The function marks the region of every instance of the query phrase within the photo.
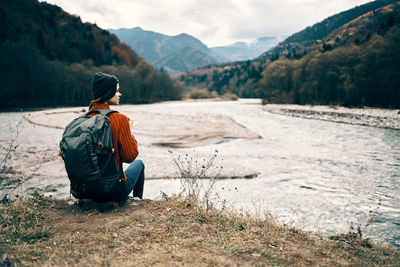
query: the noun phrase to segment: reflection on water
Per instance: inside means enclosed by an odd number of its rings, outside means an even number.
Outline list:
[[[364,230],[364,235],[369,236],[378,241],[387,242],[395,246],[400,246],[400,187],[399,183],[400,165],[400,131],[394,130],[335,123],[276,115],[265,112],[252,100],[242,100],[238,102],[188,102],[166,103],[135,106],[138,110],[169,114],[169,112],[187,114],[216,113],[226,115],[258,134],[263,139],[239,139],[196,148],[197,153],[209,155],[217,148],[225,162],[233,163],[239,168],[246,168],[260,173],[258,177],[253,179],[232,179],[217,181],[216,186],[219,196],[238,209],[258,211],[268,210],[284,221],[294,221],[296,225],[308,230],[319,230],[325,232],[347,232],[352,222],[364,227],[370,218],[369,211],[377,212],[373,223]],[[68,196],[68,182],[59,161],[51,159],[42,163],[42,167],[27,183],[31,190],[35,188],[54,195],[64,197]],[[48,128],[29,125],[31,142],[20,148],[29,151],[55,152],[62,131]],[[152,198],[159,196],[161,191],[169,194],[178,192],[180,188],[180,180],[148,180],[145,186],[145,197]],[[0,141],[3,148],[9,135],[7,124],[9,118],[18,114],[4,114],[0,115]],[[148,151],[164,153],[168,148],[141,147],[144,157]],[[20,155],[20,164],[27,168],[34,168],[35,162],[24,162],[24,155]],[[194,149],[173,149],[177,153],[192,153]],[[8,180],[1,180],[2,188],[7,188]],[[138,139],[149,137],[138,135]],[[60,174],[54,176],[54,169]],[[26,159],[30,157],[26,151]],[[150,155],[146,160],[151,161]]]

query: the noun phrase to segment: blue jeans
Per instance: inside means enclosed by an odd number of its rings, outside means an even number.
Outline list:
[[[126,199],[133,190],[133,197],[137,197],[142,199],[143,195],[144,182],[145,178],[144,173],[145,166],[142,160],[134,160],[128,167],[124,172],[127,176],[127,180],[125,184],[125,186],[124,195]]]

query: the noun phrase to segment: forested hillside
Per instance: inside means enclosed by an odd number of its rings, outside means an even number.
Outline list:
[[[0,71],[3,77],[0,86],[0,95],[3,100],[0,104],[0,108],[84,105],[89,103],[91,96],[90,86],[92,75],[98,71],[105,71],[116,75],[120,78],[123,103],[146,103],[154,101],[180,98],[181,87],[172,81],[166,73],[157,71],[149,64],[139,57],[130,47],[123,43],[114,35],[100,28],[95,24],[83,23],[79,17],[68,14],[56,6],[34,0],[17,0],[9,1],[1,0],[0,11]]]
[[[277,46],[253,61],[237,62],[233,64],[215,65],[190,73],[184,74],[178,78],[184,86],[206,88],[219,94],[230,91],[242,97],[261,97],[272,103],[325,104],[335,104],[353,106],[360,106],[365,105],[387,107],[400,107],[400,94],[399,81],[400,73],[399,38],[400,34],[399,29],[400,20],[399,9],[400,2],[383,0],[370,3],[341,13],[331,17],[290,37]]]
[[[266,53],[263,54],[255,60],[262,62],[270,60],[274,60],[282,56],[299,59],[310,51],[314,50],[317,48],[324,48],[324,40],[329,40],[329,36],[332,32],[363,15],[367,14],[387,5],[392,4],[397,2],[397,0],[378,0],[350,9],[329,17],[318,23],[290,36],[277,46]]]

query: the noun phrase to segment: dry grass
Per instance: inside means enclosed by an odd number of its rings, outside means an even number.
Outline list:
[[[375,244],[355,233],[342,235],[324,236],[277,223],[272,217],[267,215],[260,219],[236,213],[225,209],[221,210],[213,208],[210,198],[213,188],[213,183],[204,189],[199,184],[213,166],[217,151],[214,155],[208,160],[186,155],[175,159],[182,181],[183,195],[169,197],[165,195],[159,200],[128,201],[123,207],[115,208],[111,203],[99,204],[92,202],[81,207],[67,200],[54,199],[36,194],[28,198],[19,197],[12,201],[3,198],[0,204],[0,266],[175,266],[179,265],[192,266],[214,265],[222,266],[245,265],[265,266],[308,265],[345,266],[397,265],[400,260],[400,250]]]
[[[361,239],[354,235],[321,236],[278,224],[271,218],[262,220],[236,214],[231,212],[200,208],[193,202],[181,197],[165,197],[160,200],[129,201],[121,208],[99,211],[98,207],[79,208],[65,200],[57,200],[37,195],[29,199],[4,202],[0,205],[1,223],[2,230],[0,236],[0,266],[7,266],[52,266],[56,265],[65,266],[75,265],[84,266],[154,266],[187,265],[191,266],[208,265],[220,265],[224,266],[241,265],[270,266],[283,265],[308,265],[347,266],[396,265],[400,260],[400,250],[374,244],[367,240]]]

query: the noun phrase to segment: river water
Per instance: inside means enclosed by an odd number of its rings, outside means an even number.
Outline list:
[[[148,142],[153,136],[136,134],[139,144],[143,141],[145,145],[141,148],[142,158],[147,166],[157,166],[151,162],[159,159],[155,155],[168,155],[168,150],[173,150],[173,154],[197,153],[201,155],[211,155],[216,148],[219,152],[218,158],[224,159],[222,165],[235,166],[238,170],[245,169],[259,174],[255,179],[225,179],[217,181],[215,185],[220,199],[225,199],[229,205],[239,210],[260,213],[267,211],[276,216],[278,220],[293,224],[307,230],[335,233],[347,232],[351,225],[360,225],[364,235],[378,242],[388,243],[400,248],[400,130],[395,130],[369,127],[290,117],[268,113],[261,108],[258,100],[242,100],[234,102],[170,102],[147,105],[130,106],[142,112],[152,112],[160,114],[221,114],[227,116],[260,136],[258,139],[229,139],[213,144],[192,148],[181,148],[155,147]],[[68,181],[61,161],[54,156],[63,130],[33,125],[25,121],[23,130],[17,143],[21,144],[6,165],[13,167],[14,173],[5,175],[0,179],[1,193],[4,195],[15,187],[14,177],[24,174],[24,170],[29,170],[29,174],[24,179],[28,191],[36,190],[59,197],[68,197]],[[146,182],[144,196],[148,198],[157,198],[161,191],[170,194],[180,192],[180,181],[176,179],[153,179]],[[22,113],[0,113],[0,142],[2,149],[0,155],[2,159],[10,140],[10,132],[15,132],[15,126]],[[38,159],[31,155],[42,155]],[[372,217],[373,221],[366,226]],[[169,165],[173,166],[172,160]]]

